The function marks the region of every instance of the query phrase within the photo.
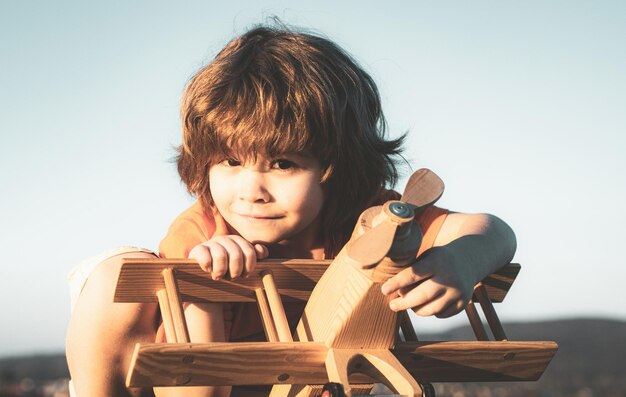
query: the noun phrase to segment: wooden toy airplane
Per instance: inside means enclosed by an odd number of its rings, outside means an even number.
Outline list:
[[[120,270],[114,302],[159,302],[168,343],[137,344],[127,379],[127,387],[223,385],[273,385],[270,397],[297,397],[311,396],[338,397],[369,393],[373,383],[383,383],[395,393],[405,396],[434,396],[433,382],[537,380],[541,375],[557,350],[555,342],[516,342],[508,341],[492,304],[503,299],[520,269],[519,265],[509,264],[477,284],[466,312],[478,341],[419,342],[406,312],[396,313],[388,308],[390,298],[380,292],[381,284],[414,261],[423,237],[414,216],[438,200],[443,192],[443,182],[430,170],[420,169],[412,175],[401,199],[368,209],[361,214],[351,239],[333,261],[297,260],[260,260],[254,274],[245,279],[215,281],[193,261],[164,259],[127,259]],[[206,343],[190,343],[182,308],[182,302],[254,302],[258,304],[268,342]],[[281,301],[307,301],[293,340]],[[490,342],[475,306],[475,300],[480,303],[495,340]],[[405,340],[398,339],[399,327]]]

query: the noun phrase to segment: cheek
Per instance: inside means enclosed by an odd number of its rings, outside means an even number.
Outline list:
[[[221,208],[227,200],[229,195],[228,187],[232,185],[227,183],[227,179],[222,173],[218,171],[210,170],[209,175],[209,187],[214,204],[221,210]]]
[[[324,196],[320,184],[311,183],[306,186],[302,186],[299,188],[291,190],[291,196],[290,203],[299,203],[293,207],[296,210],[300,213],[301,217],[310,221],[316,218],[320,213],[324,200]]]

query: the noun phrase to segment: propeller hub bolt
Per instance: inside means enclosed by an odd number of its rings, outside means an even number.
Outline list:
[[[401,202],[394,202],[389,205],[389,210],[392,214],[397,216],[401,218],[409,218],[413,216],[414,216],[414,214],[411,208],[407,205]]]

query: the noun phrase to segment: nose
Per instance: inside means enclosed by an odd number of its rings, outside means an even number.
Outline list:
[[[262,171],[251,169],[245,169],[240,173],[238,183],[239,184],[238,191],[238,198],[241,200],[256,203],[265,203],[270,201],[270,195],[266,185],[265,175]]]

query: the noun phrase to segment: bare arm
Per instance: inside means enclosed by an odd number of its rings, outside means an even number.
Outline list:
[[[486,214],[473,214],[451,213],[446,219],[438,235],[433,248],[427,251],[410,267],[402,271],[383,284],[382,290],[385,295],[396,293],[400,296],[391,301],[392,311],[413,308],[418,315],[427,316],[449,317],[463,310],[472,295],[474,285],[489,274],[508,263],[513,257],[516,247],[515,235],[507,224],[495,216]]]
[[[465,261],[474,270],[474,284],[493,272],[511,261],[516,250],[516,240],[514,232],[506,223],[496,216],[488,214],[471,214],[451,213],[447,217],[435,241],[434,246],[447,246],[460,261]]]

